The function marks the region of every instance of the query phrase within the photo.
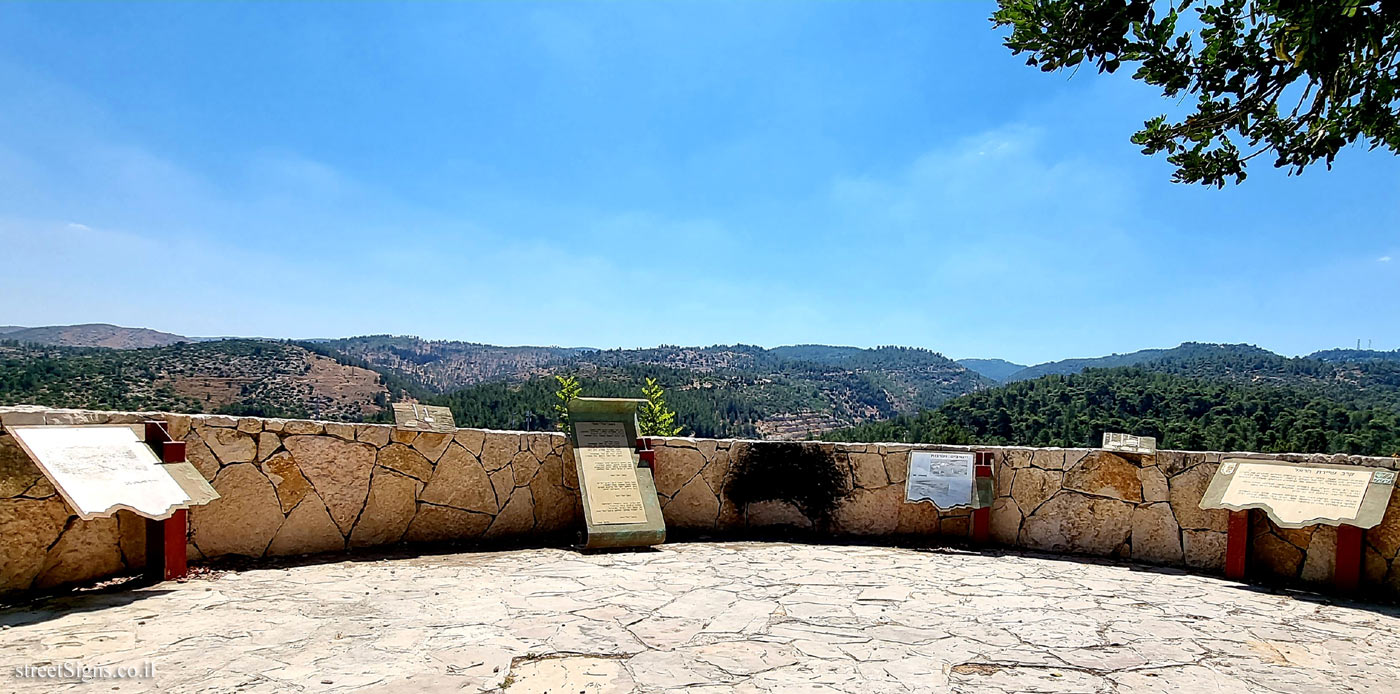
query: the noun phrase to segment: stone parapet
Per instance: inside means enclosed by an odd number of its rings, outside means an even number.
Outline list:
[[[134,424],[153,419],[165,422],[173,437],[186,442],[188,459],[222,495],[218,501],[191,510],[188,549],[192,562],[235,554],[252,558],[345,551],[383,545],[501,540],[564,544],[583,522],[571,450],[563,434],[459,429],[453,434],[397,431],[392,426],[209,415],[80,411],[23,406],[0,408],[0,424]],[[720,537],[773,528],[790,528],[832,537],[918,537],[937,542],[965,542],[972,526],[969,509],[940,512],[927,503],[904,503],[904,485],[910,450],[991,451],[994,463],[995,502],[990,511],[992,540],[1000,545],[1060,553],[1090,554],[1217,573],[1223,568],[1228,511],[1197,508],[1217,464],[1227,456],[1398,468],[1400,459],[1355,456],[1164,451],[1141,457],[1090,449],[822,443],[845,479],[846,493],[825,524],[785,501],[765,501],[740,508],[726,494],[734,461],[758,441],[655,437],[656,483],[668,529]],[[80,521],[8,435],[0,434],[0,595],[138,572],[144,563],[144,520],[123,511],[108,519]],[[1252,570],[1285,579],[1326,582],[1331,575],[1336,533],[1333,528],[1280,529],[1256,513],[1252,534]],[[1400,497],[1396,495],[1382,524],[1365,532],[1363,590],[1375,593],[1400,593]]]

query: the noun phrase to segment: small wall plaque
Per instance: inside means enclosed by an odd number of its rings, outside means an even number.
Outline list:
[[[1157,448],[1157,443],[1155,437],[1143,436],[1136,436],[1123,433],[1104,432],[1102,448],[1107,451],[1145,455],[1155,455]]]
[[[426,431],[440,433],[454,433],[457,427],[452,413],[448,407],[426,405],[415,403],[393,403],[393,408],[396,428],[415,431]]]

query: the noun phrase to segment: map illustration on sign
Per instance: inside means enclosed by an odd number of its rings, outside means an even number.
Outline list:
[[[79,516],[85,520],[113,515],[118,509],[129,509],[142,516],[158,520],[167,518],[177,510],[219,497],[201,477],[198,482],[177,480],[129,426],[14,426],[7,429]],[[199,498],[193,496],[186,486],[195,491]]]
[[[974,468],[975,455],[970,453],[927,451],[911,451],[906,487],[906,502],[929,500],[942,511],[960,506],[969,506],[973,502]]]
[[[394,403],[392,407],[395,418],[395,426],[402,430],[425,431],[441,433],[454,433],[456,429],[455,420],[449,408],[441,406],[424,405],[417,403]]]
[[[623,422],[575,422],[575,433],[578,443],[575,453],[582,467],[588,513],[593,524],[604,525],[643,523],[647,520],[637,475],[636,464]]]

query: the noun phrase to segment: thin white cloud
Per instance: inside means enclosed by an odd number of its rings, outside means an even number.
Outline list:
[[[1392,260],[1391,256],[1386,255],[1388,256],[1383,256],[1377,259],[1378,262],[1386,263],[1391,261]]]

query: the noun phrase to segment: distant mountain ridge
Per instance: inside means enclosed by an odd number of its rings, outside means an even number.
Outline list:
[[[958,363],[991,379],[998,382],[1006,382],[1012,375],[1028,368],[1027,366],[996,358],[984,359],[974,358],[956,360]]]
[[[39,345],[75,347],[103,347],[117,349],[135,349],[166,346],[178,343],[197,341],[191,338],[144,328],[132,328],[106,324],[78,324],[80,325],[34,327],[30,328],[0,329],[4,339]]]

